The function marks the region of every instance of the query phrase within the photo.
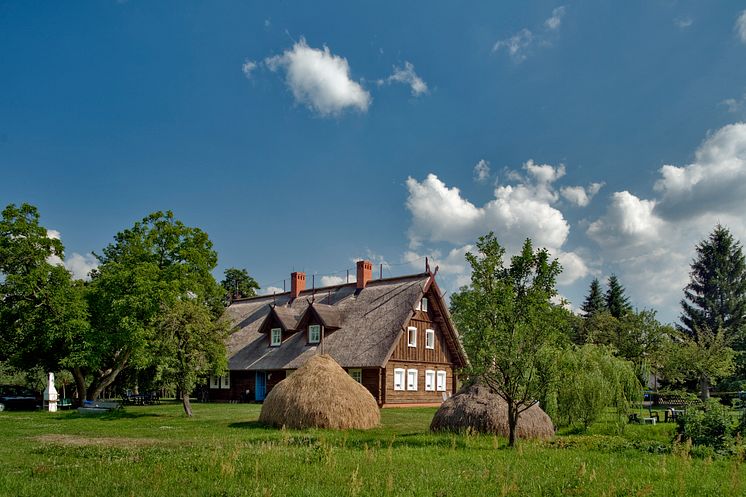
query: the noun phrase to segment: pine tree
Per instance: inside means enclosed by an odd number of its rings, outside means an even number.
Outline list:
[[[590,285],[589,292],[584,302],[581,307],[581,309],[584,313],[584,317],[590,317],[606,309],[606,304],[603,293],[602,294],[600,283],[598,279],[594,278]]]
[[[746,327],[746,262],[740,243],[734,239],[728,229],[718,224],[708,238],[699,243],[696,248],[696,257],[691,265],[690,282],[684,289],[685,295],[681,302],[682,309],[680,329],[692,337],[696,338],[700,330],[706,329],[715,334],[721,328],[737,350],[744,350],[746,344],[744,338]]]
[[[612,316],[618,319],[622,317],[632,310],[628,297],[625,294],[625,289],[619,282],[617,277],[613,274],[608,279],[608,289],[605,296],[606,308]]]

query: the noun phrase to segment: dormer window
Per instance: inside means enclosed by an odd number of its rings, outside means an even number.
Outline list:
[[[319,343],[321,339],[321,325],[309,325],[308,330],[308,343]]]
[[[420,310],[424,312],[427,312],[428,310],[428,302],[427,298],[422,298],[420,304]]]
[[[416,347],[417,345],[417,328],[415,327],[408,327],[408,346],[411,347]]]
[[[282,329],[280,328],[272,328],[271,331],[271,346],[277,346],[281,345],[282,339]]]

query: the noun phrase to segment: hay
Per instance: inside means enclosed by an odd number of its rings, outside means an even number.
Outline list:
[[[376,401],[368,390],[349,376],[329,355],[315,355],[288,377],[277,384],[266,397],[258,421],[272,426],[304,429],[311,427],[339,429],[368,429],[378,426],[380,422],[380,413]]]
[[[485,386],[478,384],[474,384],[464,388],[442,404],[434,416],[430,427],[431,431],[475,432],[501,435],[507,437],[509,433],[507,414],[507,405],[503,399]],[[554,434],[554,427],[550,417],[537,405],[534,405],[520,414],[517,426],[516,437],[526,439],[530,438],[543,439],[550,439]]]

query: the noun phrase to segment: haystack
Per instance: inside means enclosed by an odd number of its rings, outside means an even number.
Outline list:
[[[315,355],[288,377],[276,385],[266,397],[259,418],[260,422],[279,427],[283,426],[302,429],[311,427],[341,429],[366,429],[378,426],[380,422],[380,414],[378,406],[374,398],[366,388],[351,377],[328,355]]]
[[[507,413],[507,405],[501,397],[491,391],[488,387],[478,384],[474,384],[464,388],[442,404],[434,416],[430,427],[432,431],[475,432],[508,436],[509,432]],[[516,437],[526,439],[530,438],[545,439],[551,438],[554,434],[554,429],[551,418],[536,404],[520,414],[517,426]]]

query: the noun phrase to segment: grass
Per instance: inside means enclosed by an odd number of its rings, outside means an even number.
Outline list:
[[[434,435],[427,432],[434,409],[387,409],[382,412],[382,427],[371,431],[281,430],[267,429],[257,423],[260,405],[196,404],[192,420],[182,416],[180,405],[166,404],[148,407],[129,407],[124,412],[98,417],[84,417],[72,412],[5,412],[0,415],[0,496],[83,496],[106,495],[145,496],[364,496],[395,495],[418,496],[530,495],[745,495],[746,489],[744,463],[736,459],[694,460],[681,451],[667,453],[673,425],[628,426],[620,436],[612,423],[598,423],[586,435],[562,434],[549,443],[524,442],[515,450],[505,448],[505,440],[490,436]]]

